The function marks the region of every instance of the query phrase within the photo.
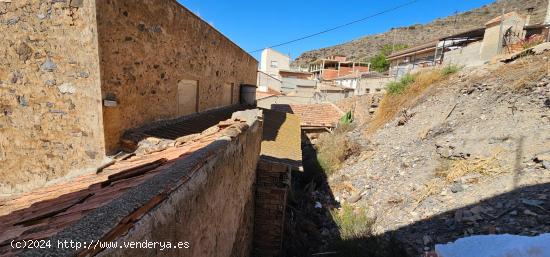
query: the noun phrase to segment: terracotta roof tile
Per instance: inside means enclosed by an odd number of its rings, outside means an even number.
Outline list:
[[[296,114],[300,118],[302,127],[323,127],[332,128],[336,127],[340,119],[344,114],[338,107],[331,103],[323,103],[321,104],[295,105],[280,104],[276,104],[272,105],[272,109],[277,111]]]

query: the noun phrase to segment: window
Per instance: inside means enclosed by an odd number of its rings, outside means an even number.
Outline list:
[[[377,87],[376,92],[381,92],[381,90],[382,89],[378,88]]]
[[[278,62],[276,61],[271,61],[271,67],[274,68],[278,68]]]

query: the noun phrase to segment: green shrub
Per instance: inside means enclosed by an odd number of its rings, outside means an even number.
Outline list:
[[[447,76],[458,72],[461,69],[458,66],[454,65],[449,65],[445,67],[441,70],[441,74],[444,76]]]
[[[389,94],[394,95],[398,95],[404,92],[408,86],[415,82],[415,76],[414,76],[410,74],[405,74],[400,80],[395,82],[391,82],[386,85],[386,88]]]
[[[340,233],[341,239],[346,240],[352,239],[363,238],[368,236],[372,234],[372,228],[375,223],[373,219],[368,218],[366,210],[362,208],[355,208],[349,204],[344,203],[340,210],[332,210],[331,212],[333,219],[337,225]]]
[[[380,72],[384,72],[388,70],[390,66],[390,62],[385,58],[393,52],[399,51],[407,48],[408,46],[404,44],[396,44],[394,45],[388,44],[386,45],[385,45],[380,48],[378,53],[369,60],[368,60],[371,64],[370,68],[375,71]]]
[[[350,111],[340,118],[339,125],[343,125],[345,126],[351,124],[353,121],[353,113]]]

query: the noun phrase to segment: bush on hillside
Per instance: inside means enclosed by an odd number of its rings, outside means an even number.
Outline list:
[[[449,78],[451,76],[444,76],[442,71],[438,68],[433,70],[427,70],[416,74],[403,77],[397,84],[388,85],[387,88],[388,94],[386,94],[380,103],[380,105],[374,117],[369,124],[368,133],[373,133],[378,129],[394,118],[399,112],[412,106],[420,96],[424,94],[425,91],[437,83]]]
[[[388,70],[390,66],[390,62],[388,61],[386,57],[395,51],[399,51],[404,49],[408,47],[407,45],[403,44],[397,44],[395,45],[386,45],[382,46],[377,54],[369,60],[371,64],[370,68],[375,71],[380,72],[384,72]]]
[[[389,94],[393,95],[397,95],[403,93],[410,84],[414,83],[415,79],[414,75],[409,74],[405,74],[399,81],[391,82],[386,85],[386,89]]]
[[[316,145],[317,154],[317,158],[321,167],[327,176],[329,176],[340,168],[344,162],[352,156],[358,155],[361,150],[359,144],[347,137],[346,133],[353,129],[353,124],[342,125],[331,134],[324,134],[320,136]]]
[[[460,67],[459,67],[455,65],[448,65],[441,70],[441,74],[444,76],[447,76],[456,73],[460,70]]]

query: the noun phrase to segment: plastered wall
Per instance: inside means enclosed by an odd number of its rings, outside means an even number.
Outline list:
[[[0,198],[4,195],[24,191],[41,186],[47,181],[57,179],[66,175],[73,171],[77,173],[97,166],[104,159],[104,154],[103,135],[97,40],[95,5],[93,1],[87,1],[71,6],[70,1],[46,1],[14,0],[12,1],[0,1],[0,61]]]
[[[256,84],[257,61],[209,25],[173,0],[97,0],[99,42],[101,65],[102,97],[117,100],[117,106],[104,108],[105,139],[107,151],[111,153],[117,150],[120,137],[125,130],[143,125],[152,121],[178,117],[178,81],[183,80],[198,80],[198,112],[228,105],[230,101],[237,104],[239,97],[239,84]],[[226,86],[232,82],[234,86],[232,89]],[[226,95],[233,91],[232,98]],[[195,108],[184,113],[194,112]]]

